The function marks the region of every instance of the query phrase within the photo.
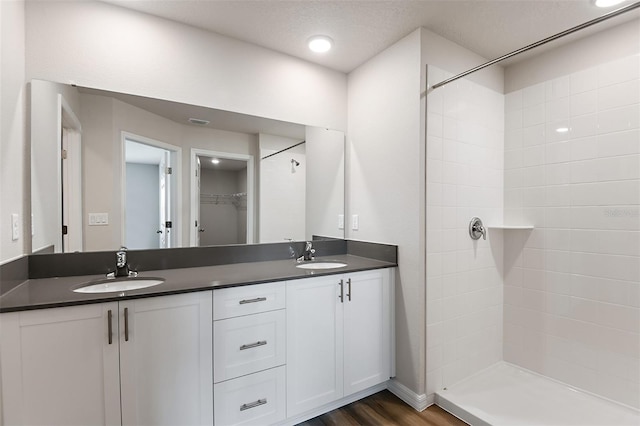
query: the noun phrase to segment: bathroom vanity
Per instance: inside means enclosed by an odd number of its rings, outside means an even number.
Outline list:
[[[231,425],[242,424],[295,424],[384,388],[388,379],[394,374],[393,301],[394,263],[345,254],[329,258],[347,265],[336,269],[308,270],[297,268],[293,259],[150,271],[143,274],[165,280],[158,286],[119,293],[88,294],[71,291],[99,277],[94,276],[30,279],[1,297],[0,309],[3,415],[7,425],[64,424],[152,425],[157,424]]]

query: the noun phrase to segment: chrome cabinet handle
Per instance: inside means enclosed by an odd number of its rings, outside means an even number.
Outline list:
[[[125,341],[129,341],[129,333],[128,314],[128,308],[125,307],[124,310],[124,317],[125,335]]]
[[[265,297],[257,297],[259,298],[240,300],[239,303],[241,305],[251,303],[262,302],[267,300],[267,298]]]
[[[244,411],[253,408],[263,405],[267,404],[267,399],[265,398],[263,399],[259,399],[256,401],[249,403],[242,404],[240,407],[240,411]]]
[[[108,344],[111,345],[112,343],[113,338],[112,319],[112,310],[108,310]]]
[[[249,344],[245,344],[241,346],[240,345],[240,350],[245,350],[257,347],[266,345],[267,343],[267,341],[265,339],[264,341],[260,341],[253,343]]]
[[[351,285],[351,281],[350,277],[347,281],[348,287],[348,294],[347,292],[348,301],[351,301],[352,291]]]
[[[342,278],[339,283],[340,289],[340,293],[339,298],[342,304],[343,302],[344,304],[344,281]]]

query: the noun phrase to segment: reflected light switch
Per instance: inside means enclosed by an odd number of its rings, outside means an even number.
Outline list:
[[[108,213],[89,213],[89,226],[101,226],[108,225]]]

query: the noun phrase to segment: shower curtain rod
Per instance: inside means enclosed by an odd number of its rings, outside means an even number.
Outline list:
[[[550,42],[568,35],[591,26],[625,13],[640,7],[640,0],[627,6],[617,9],[592,20],[586,22],[531,44],[480,65],[433,85],[428,89],[436,89],[440,87],[483,69],[492,65]]]
[[[273,153],[261,158],[261,160],[264,160],[265,159],[273,156],[291,149],[306,143],[306,140],[293,145],[276,152]]]

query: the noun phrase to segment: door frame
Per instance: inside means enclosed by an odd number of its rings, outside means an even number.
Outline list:
[[[120,158],[121,156],[121,204],[120,212],[121,232],[120,234],[121,246],[124,246],[125,241],[126,224],[125,220],[126,216],[126,143],[127,139],[132,141],[170,151],[176,154],[176,158],[175,165],[171,164],[172,169],[172,175],[176,177],[174,181],[176,188],[176,199],[173,203],[175,207],[175,218],[172,218],[172,231],[176,234],[175,243],[172,247],[183,247],[182,229],[182,147],[170,144],[154,139],[125,131],[121,131]]]
[[[73,200],[71,204],[66,204],[66,207],[73,210],[72,217],[81,222],[74,224],[73,228],[77,233],[79,224],[80,235],[74,238],[74,249],[78,249],[82,252],[83,238],[82,192],[82,186],[65,186],[62,163],[63,160],[62,155],[63,150],[67,148],[75,149],[74,156],[74,164],[70,166],[77,172],[82,173],[81,168],[81,139],[82,127],[80,121],[68,102],[60,92],[57,96],[58,105],[57,109],[59,114],[57,121],[57,163],[58,185],[57,228],[55,244],[55,252],[68,252],[70,247],[66,247],[65,242],[69,245],[69,238],[62,235],[62,226],[67,224],[63,223],[70,213],[64,214],[65,203],[63,198],[65,190],[74,193],[70,198],[68,193],[66,198]],[[71,146],[66,145],[70,138],[75,139]],[[80,216],[76,215],[80,208]],[[63,130],[67,133],[63,137]]]
[[[197,169],[197,156],[215,157],[222,159],[228,159],[246,161],[247,165],[247,239],[246,244],[253,244],[255,239],[254,232],[254,221],[255,217],[254,208],[254,200],[255,196],[254,187],[254,157],[248,154],[244,154],[214,151],[197,148],[191,148],[190,187],[190,221],[189,226],[190,242],[190,246],[195,247],[198,243],[198,239],[197,230],[195,225],[196,217],[196,209],[200,209],[199,202],[200,198],[198,190],[196,171]]]

